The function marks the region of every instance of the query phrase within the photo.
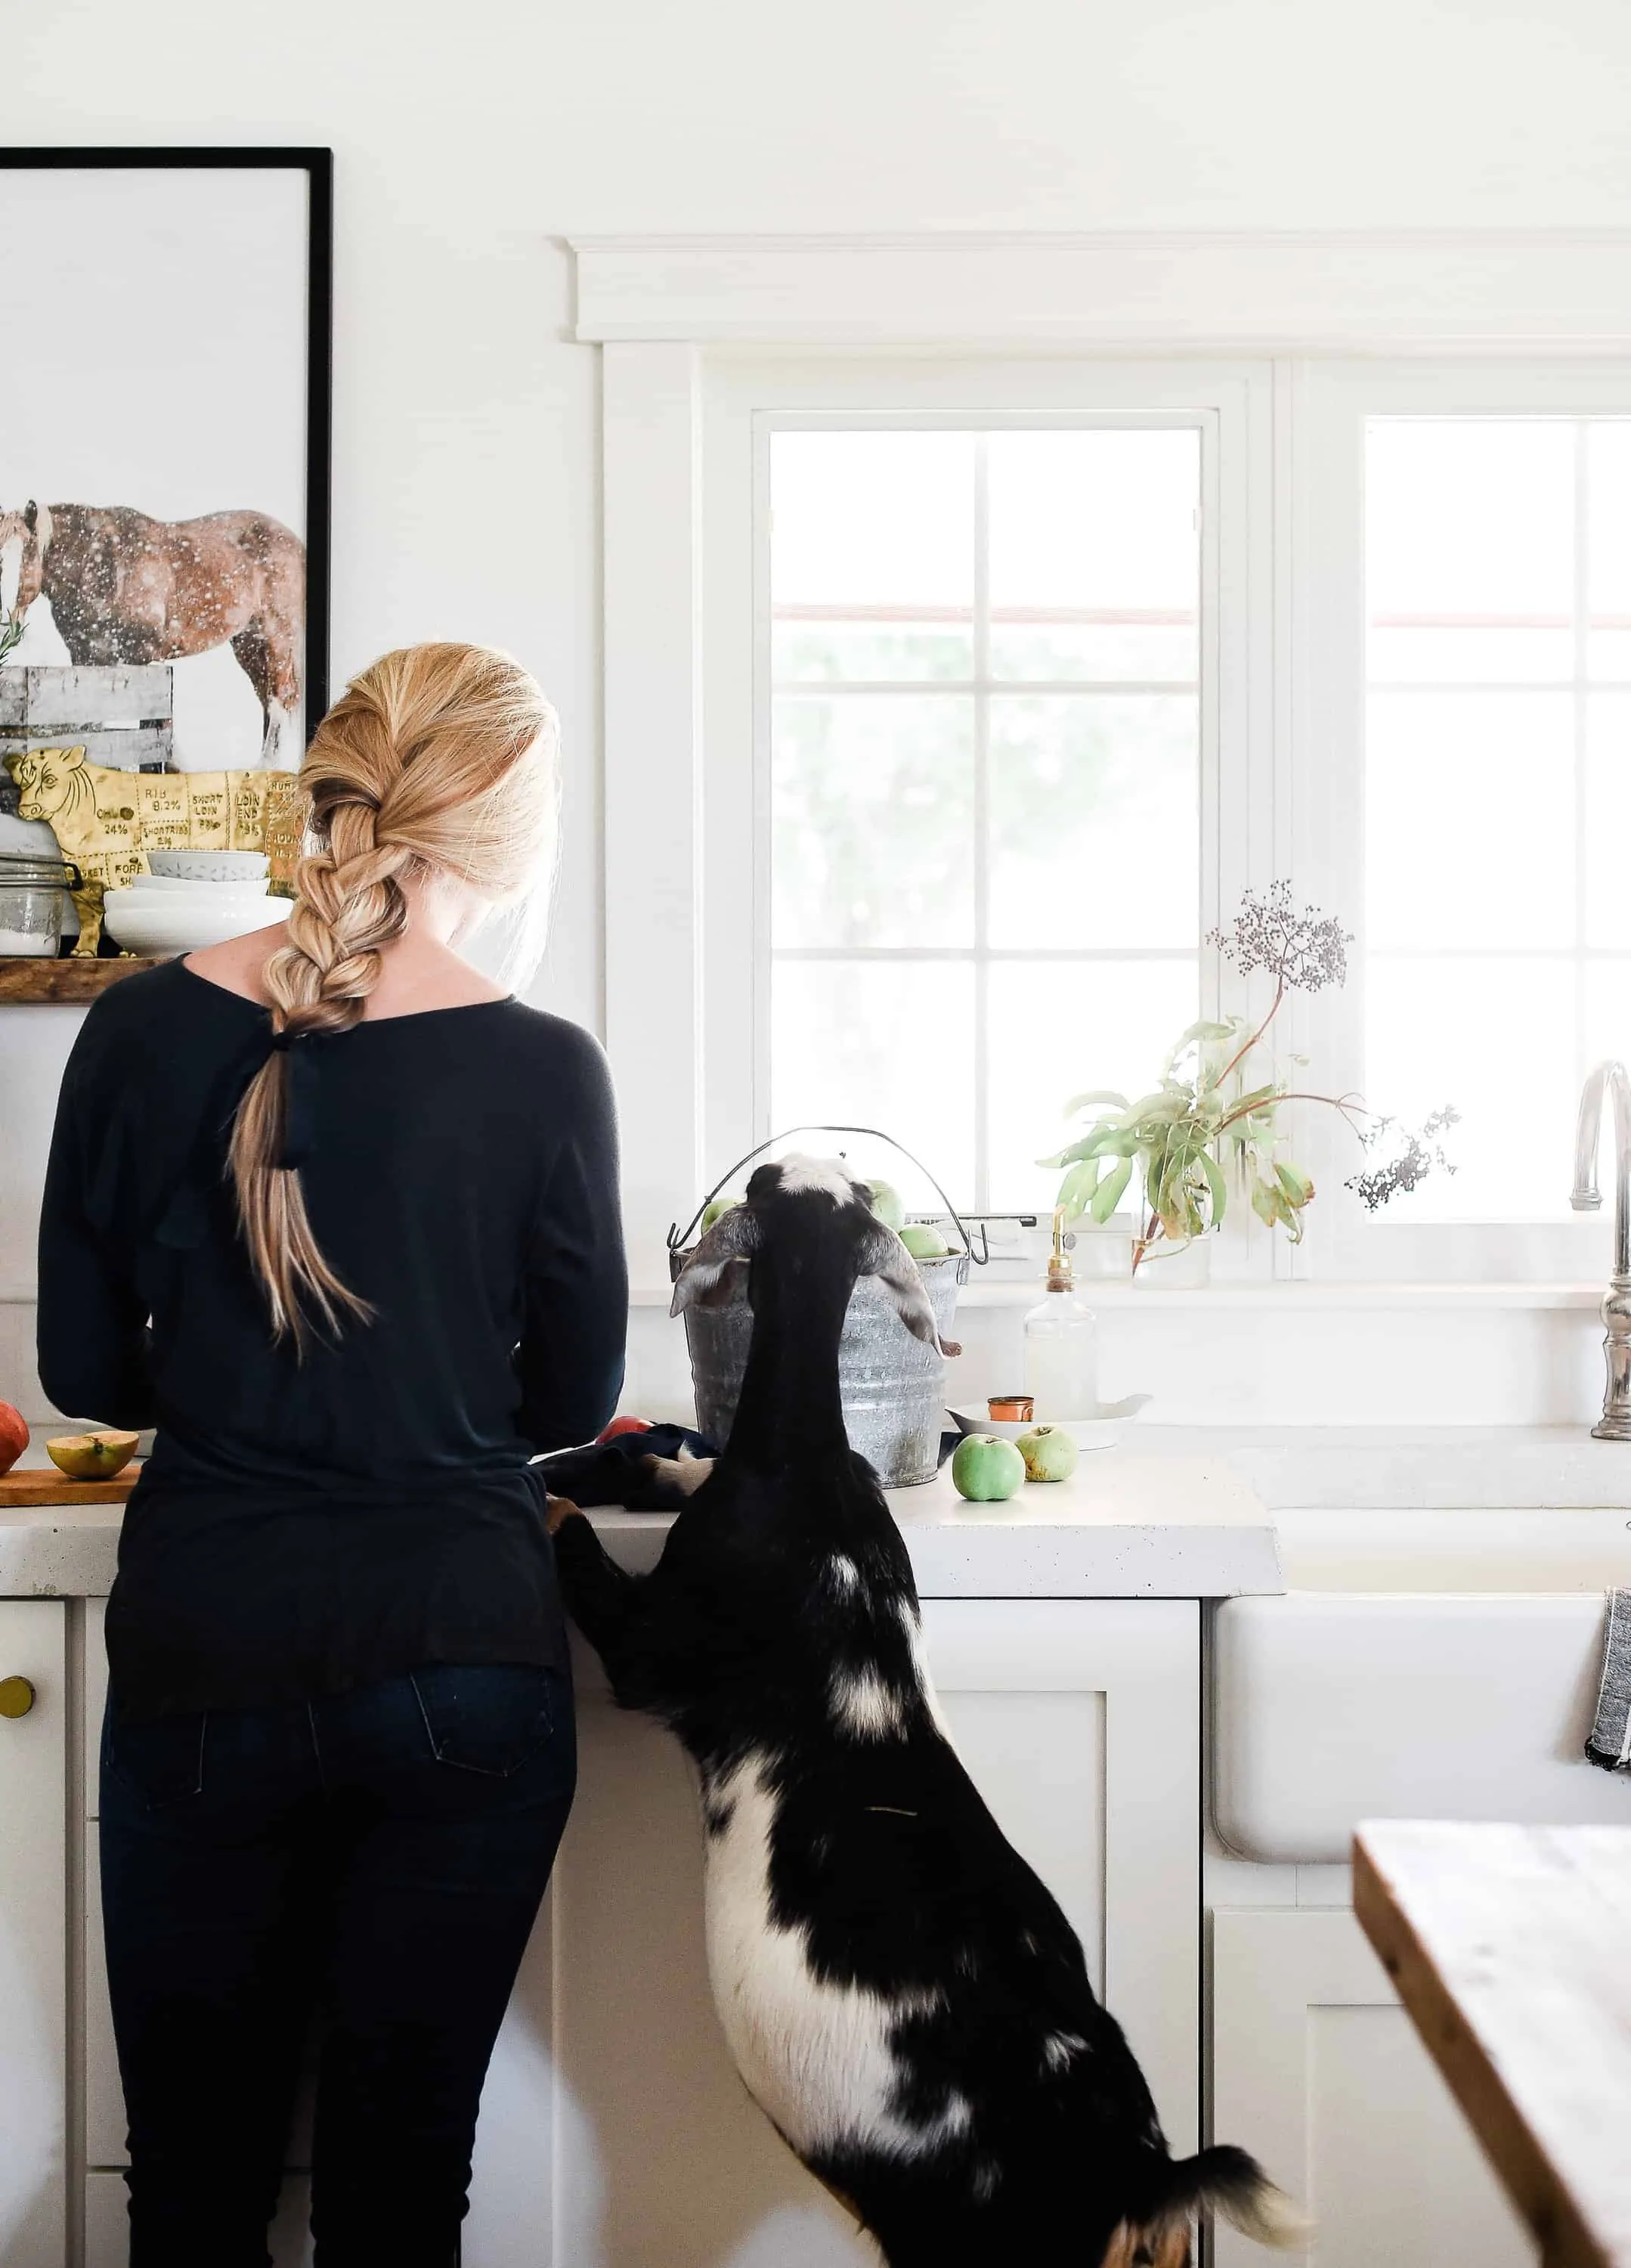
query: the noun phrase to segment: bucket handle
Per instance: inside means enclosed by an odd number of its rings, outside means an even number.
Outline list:
[[[666,1241],[671,1256],[685,1250],[707,1207],[744,1167],[768,1150],[798,1135],[814,1133],[861,1135],[888,1143],[922,1173],[942,1199],[945,1212],[954,1224],[964,1243],[963,1259],[983,1266],[988,1260],[988,1240],[983,1222],[981,1226],[981,1247],[976,1252],[968,1229],[933,1173],[902,1144],[881,1130],[856,1125],[822,1123],[798,1125],[767,1138],[732,1165],[702,1200],[683,1233],[671,1223]]]

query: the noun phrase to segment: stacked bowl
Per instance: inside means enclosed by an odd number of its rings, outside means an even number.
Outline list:
[[[123,948],[145,957],[187,954],[285,920],[290,901],[269,895],[269,863],[266,854],[246,851],[153,850],[146,854],[150,873],[123,889],[110,889],[105,894],[104,921],[109,934]]]

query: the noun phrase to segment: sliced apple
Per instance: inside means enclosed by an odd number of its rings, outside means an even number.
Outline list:
[[[134,1455],[139,1437],[136,1432],[101,1431],[84,1434],[55,1439],[46,1442],[47,1453],[57,1468],[71,1479],[92,1480],[108,1479],[121,1471]]]

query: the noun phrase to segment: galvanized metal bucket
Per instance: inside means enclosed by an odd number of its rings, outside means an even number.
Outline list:
[[[894,1487],[923,1484],[936,1476],[944,1412],[944,1362],[937,1351],[909,1333],[874,1278],[859,1278],[847,1314],[839,1348],[840,1395],[849,1446],[871,1462],[883,1486]],[[730,1439],[751,1343],[753,1318],[746,1291],[747,1269],[739,1266],[740,1285],[721,1304],[687,1308],[684,1315],[696,1403],[698,1429],[723,1447]],[[945,1211],[964,1238],[964,1250],[918,1264],[942,1339],[951,1337],[959,1291],[976,1255],[962,1222],[947,1200]],[[798,1133],[860,1133],[893,1142],[877,1130],[834,1126],[799,1128],[773,1138],[732,1167],[709,1196],[717,1195],[753,1157]],[[702,1207],[683,1234],[670,1229],[671,1273],[677,1278],[693,1249],[689,1241]]]

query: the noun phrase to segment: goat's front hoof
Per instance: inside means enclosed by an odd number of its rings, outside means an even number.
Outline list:
[[[688,1498],[711,1476],[716,1461],[713,1457],[698,1457],[682,1444],[678,1458],[671,1459],[648,1453],[641,1461],[652,1484],[659,1487],[677,1490],[682,1498]]]
[[[553,1537],[567,1519],[574,1516],[582,1517],[581,1508],[573,1500],[548,1494],[547,1498],[547,1531]]]

